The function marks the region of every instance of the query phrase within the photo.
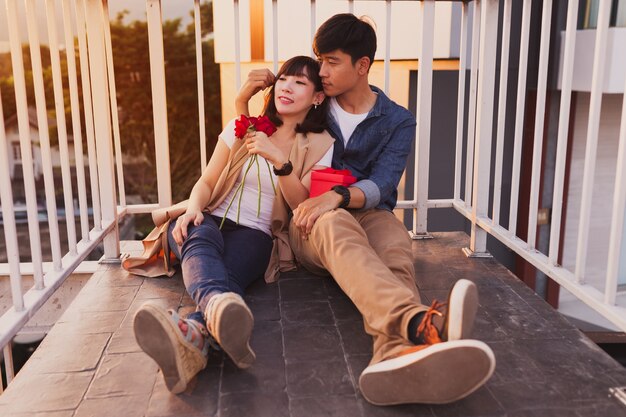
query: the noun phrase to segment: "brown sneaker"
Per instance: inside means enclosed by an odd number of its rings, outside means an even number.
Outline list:
[[[465,339],[428,345],[420,345],[403,352],[400,356],[371,365],[364,370],[359,379],[360,390],[365,399],[374,405],[389,405],[413,403],[436,404],[444,404],[459,400],[469,395],[483,385],[493,374],[495,367],[495,357],[491,349],[481,341]]]
[[[197,322],[180,318],[174,310],[166,310],[154,302],[147,302],[139,308],[134,317],[133,327],[136,340],[142,350],[156,362],[161,370],[167,387],[171,392],[177,394],[185,391],[189,383],[197,373],[204,369],[207,363],[208,344],[205,339],[206,330]],[[188,326],[185,334],[181,329],[180,325],[181,321]]]
[[[478,306],[478,292],[475,284],[468,280],[462,279],[457,281],[448,294],[448,299],[446,303],[441,303],[435,300],[425,315],[417,330],[418,338],[426,344],[432,344],[444,341],[449,341],[465,339],[471,335]]]
[[[231,292],[219,294],[211,297],[205,311],[205,318],[209,333],[215,338],[217,342],[239,368],[246,368],[250,367],[256,358],[254,353],[249,344],[254,322],[253,316],[250,310],[242,298],[238,294]]]

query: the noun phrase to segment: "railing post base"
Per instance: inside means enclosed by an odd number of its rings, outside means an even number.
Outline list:
[[[471,258],[490,258],[494,257],[490,253],[486,251],[484,252],[480,252],[474,251],[470,248],[465,246],[462,250],[466,257]]]
[[[417,233],[412,231],[408,231],[409,235],[412,240],[420,240],[433,239],[433,235],[427,232],[421,233]]]
[[[105,256],[103,256],[98,262],[99,264],[108,265],[121,265],[122,260],[121,257],[117,258],[108,258]]]

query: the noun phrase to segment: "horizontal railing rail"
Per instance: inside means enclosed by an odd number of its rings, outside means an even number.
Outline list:
[[[572,80],[578,1],[569,1],[562,63],[563,75],[558,99],[549,87],[550,63],[558,61],[551,37],[560,30],[552,20],[553,0],[522,1],[520,33],[513,33],[513,0],[481,0],[454,3],[460,16],[458,56],[452,56],[459,68],[456,110],[447,122],[456,125],[454,152],[449,155],[454,174],[448,198],[429,198],[433,98],[439,93],[433,83],[436,29],[436,0],[416,1],[415,25],[418,29],[417,54],[409,59],[419,63],[414,91],[410,91],[417,118],[414,170],[405,174],[413,188],[397,206],[412,213],[412,234],[415,238],[428,237],[428,210],[452,207],[472,225],[468,256],[487,256],[487,236],[492,236],[619,328],[626,331],[625,293],[620,290],[626,204],[626,104],[623,108],[615,163],[617,168],[612,199],[611,231],[607,239],[607,262],[599,266],[605,277],[600,286],[588,279],[588,250],[602,95],[603,68],[606,54],[609,7],[605,1],[600,4],[588,122],[580,212],[577,219],[575,266],[562,266],[561,260],[568,143],[571,139]],[[99,246],[104,246],[104,260],[119,261],[119,221],[128,214],[146,213],[172,203],[165,63],[161,0],[146,0],[155,155],[158,163],[156,201],[129,205],[125,187],[118,98],[125,93],[116,88],[108,2],[100,0],[45,0],[46,10],[36,10],[35,0],[25,0],[23,16],[16,0],[5,0],[8,31],[14,91],[0,91],[0,95],[15,94],[17,120],[28,224],[31,263],[20,263],[5,121],[0,116],[0,181],[3,225],[8,261],[0,270],[10,275],[12,308],[0,317],[0,346],[4,351],[8,380],[13,378],[10,341],[60,285]],[[194,0],[194,18],[198,98],[200,169],[207,164],[203,61],[200,0]],[[51,262],[43,262],[32,144],[32,116],[37,120]],[[407,2],[384,0],[384,30],[379,30],[380,45],[385,45],[383,56],[384,92],[392,94],[392,46],[408,40],[393,37],[394,8]],[[545,167],[549,160],[554,165],[549,245],[546,250],[538,234],[538,214],[542,190],[546,184]],[[38,15],[45,14],[55,108],[46,108]],[[242,29],[250,24],[242,19],[240,0],[232,0],[235,88],[242,83]],[[60,161],[64,218],[59,220],[47,114],[54,109]],[[535,52],[530,44],[532,4],[542,5],[536,87],[529,88],[530,56]],[[21,33],[21,27],[27,27],[36,116],[30,115]],[[275,0],[266,0],[272,13],[272,65],[275,71],[279,63],[279,8],[288,6]],[[556,150],[553,156],[544,155],[549,107],[558,102],[558,125],[555,136]],[[302,29],[312,37],[330,0],[309,1],[310,26]],[[527,112],[533,106],[532,150],[524,150],[524,128],[530,124]],[[331,2],[359,15],[363,2]],[[22,294],[22,277],[26,272],[34,277],[34,286]],[[520,187],[523,178],[529,181],[529,201],[522,201]],[[74,147],[76,185],[71,184],[70,147]],[[68,135],[64,105],[70,104],[72,136]],[[68,251],[62,254],[61,227],[65,227]],[[517,79],[508,79],[515,72],[508,65],[517,58]],[[510,199],[503,193],[503,182],[510,183]],[[528,217],[523,219],[519,211],[528,204]],[[68,93],[64,93],[63,74],[67,74]],[[58,34],[57,22],[63,22],[62,37]],[[514,121],[513,133],[506,126],[507,120]],[[299,53],[312,54],[309,44]],[[529,232],[520,233],[520,221]],[[65,52],[65,67],[59,57]],[[523,152],[532,154],[523,160]]]

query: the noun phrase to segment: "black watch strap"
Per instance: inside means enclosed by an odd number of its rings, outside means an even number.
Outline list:
[[[349,189],[347,187],[340,185],[336,185],[331,188],[333,191],[341,195],[343,199],[342,200],[338,207],[339,208],[347,208],[350,202],[351,197]]]
[[[273,171],[276,176],[286,176],[291,174],[293,170],[293,166],[291,162],[292,161],[288,161],[279,169],[275,169],[277,168],[273,167]]]

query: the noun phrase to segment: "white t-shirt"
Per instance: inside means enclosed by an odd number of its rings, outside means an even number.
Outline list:
[[[250,165],[251,157],[243,164],[243,168],[232,189],[225,199],[211,214],[220,217],[225,217],[237,223],[237,214],[240,200],[241,204],[238,224],[259,230],[271,235],[271,230],[270,226],[273,201],[275,196],[272,185],[272,179],[275,186],[278,187],[277,177],[273,173],[272,166],[261,156],[257,155],[258,165],[255,161]],[[236,140],[241,140],[235,137],[235,119],[232,119],[218,137],[231,149]],[[326,154],[320,159],[316,165],[330,167],[332,162],[333,146],[330,147]],[[234,194],[239,187],[249,166],[250,168],[245,178],[241,200],[237,192],[237,198],[233,201]],[[261,192],[259,217],[257,215],[259,200],[259,188]],[[232,204],[226,213],[227,208],[232,200]]]
[[[339,126],[343,137],[344,147],[347,147],[348,142],[357,125],[363,121],[367,117],[368,113],[354,114],[347,112],[340,106],[335,97],[331,97],[330,100],[330,112]]]

